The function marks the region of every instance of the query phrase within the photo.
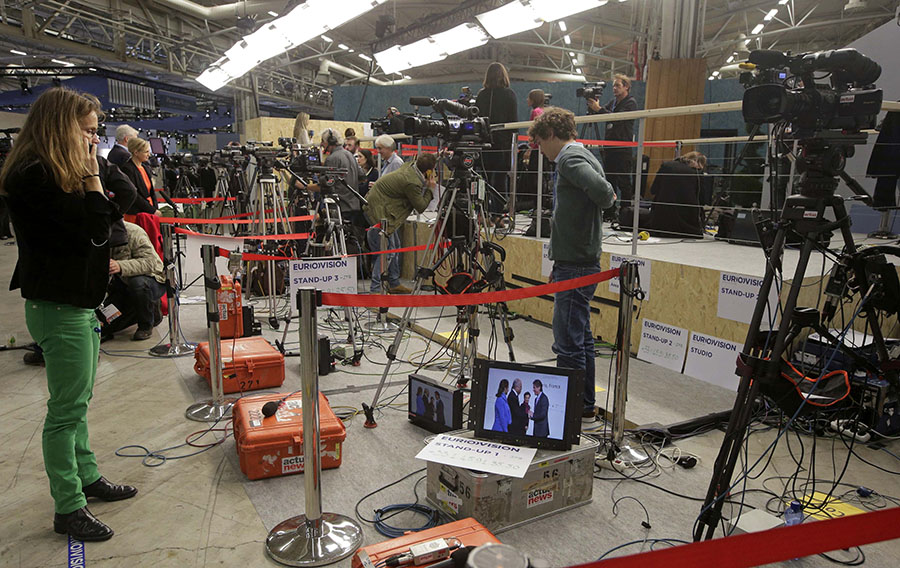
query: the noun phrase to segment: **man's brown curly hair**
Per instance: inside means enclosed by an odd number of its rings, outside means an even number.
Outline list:
[[[562,140],[570,140],[576,138],[577,132],[574,119],[574,115],[571,111],[557,107],[548,107],[544,110],[543,114],[536,118],[533,124],[529,129],[528,134],[534,141],[536,138],[547,139],[554,136]]]

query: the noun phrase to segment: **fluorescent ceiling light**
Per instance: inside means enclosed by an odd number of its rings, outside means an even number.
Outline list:
[[[530,0],[529,4],[537,16],[546,22],[551,22],[576,14],[589,10],[598,8],[606,3],[605,1],[595,0]],[[565,30],[564,25],[561,21],[561,29]]]
[[[333,40],[329,37],[324,35],[320,35],[321,39],[329,43],[333,43]]]
[[[268,11],[268,14],[273,17],[277,18],[279,15],[279,14],[273,11]]]
[[[387,49],[374,54],[378,64],[385,73],[396,73],[409,67],[407,60],[399,45],[395,45]]]
[[[559,27],[561,31],[565,32],[568,30],[564,21],[560,20],[558,23]]]
[[[770,21],[776,16],[778,12],[778,8],[774,8],[769,11],[764,17],[764,21]]]
[[[430,37],[442,47],[444,55],[451,55],[457,53],[483,45],[488,42],[490,38],[481,27],[473,23],[465,23]]]
[[[720,71],[717,70],[712,72],[712,76],[717,77],[720,75]]]
[[[726,59],[726,63],[731,63],[734,61],[735,57],[733,54]]]
[[[442,60],[446,58],[443,47],[435,41],[430,36],[402,48],[401,49],[408,64],[407,68],[417,67]]]
[[[751,35],[755,35],[759,33],[764,29],[765,25],[764,23],[758,23],[753,29],[751,33]]]
[[[56,59],[51,59],[51,62],[55,63],[59,65],[69,65],[69,63],[67,62]]]
[[[575,58],[576,56],[575,52],[572,51],[568,52],[568,53],[570,57]]]
[[[570,45],[571,43],[571,39],[569,35],[567,34],[563,37],[565,45]]]
[[[498,39],[540,27],[543,23],[531,6],[526,6],[517,0],[498,8],[475,16],[481,25],[493,38]]]
[[[372,58],[366,54],[362,53],[359,53],[358,56],[363,59],[370,62],[372,61]]]
[[[219,68],[214,66],[212,66],[205,70],[196,80],[203,85],[212,91],[216,91],[225,85],[231,78],[230,76]]]
[[[50,29],[49,28],[45,30],[45,34],[46,33],[50,35],[58,36],[60,34],[56,30]]]
[[[27,56],[27,53],[20,51],[12,49],[11,48],[10,52],[17,55],[23,56]]]
[[[407,80],[411,80],[412,79],[411,76],[407,75],[403,75],[403,79]]]
[[[714,80],[716,78],[713,76],[709,76],[708,79],[710,81]]]
[[[576,68],[575,71],[577,75],[583,75],[583,73],[582,69],[578,68]]]
[[[344,44],[343,43],[339,43],[341,44],[338,44],[338,48],[344,50],[349,50],[350,48]]]
[[[790,0],[779,0],[779,5],[783,5],[787,4]]]

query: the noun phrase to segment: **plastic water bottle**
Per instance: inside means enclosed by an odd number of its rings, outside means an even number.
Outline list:
[[[789,508],[784,511],[783,517],[785,526],[792,526],[801,524],[804,519],[804,509],[798,501],[794,500],[791,503]],[[791,560],[799,560],[795,558]]]

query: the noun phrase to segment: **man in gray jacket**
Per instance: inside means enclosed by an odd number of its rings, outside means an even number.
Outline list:
[[[547,157],[556,163],[556,197],[552,216],[549,256],[554,263],[550,281],[564,281],[601,272],[600,264],[602,233],[602,210],[612,206],[616,198],[613,187],[607,180],[599,162],[583,145],[575,140],[577,134],[573,113],[565,109],[549,107],[539,116],[529,130],[529,135]],[[552,349],[557,355],[557,366],[584,370],[584,420],[595,420],[595,358],[593,338],[590,325],[590,302],[597,285],[591,285],[555,293],[552,323],[554,338]]]
[[[111,278],[105,305],[114,304],[121,314],[103,327],[102,334],[107,337],[136,323],[139,327],[132,336],[133,340],[144,340],[151,337],[153,328],[161,322],[160,299],[165,291],[165,279],[162,262],[145,231],[138,225],[126,222],[127,244],[111,248],[109,271]]]

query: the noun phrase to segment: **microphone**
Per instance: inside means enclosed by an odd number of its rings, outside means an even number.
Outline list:
[[[267,418],[275,415],[280,407],[286,400],[288,398],[300,391],[295,391],[288,394],[281,398],[277,401],[272,401],[266,402],[263,406],[261,410],[263,415]]]
[[[465,568],[467,560],[470,553],[475,547],[461,547],[456,550],[447,558],[439,562],[430,565],[428,568]]]
[[[432,106],[436,102],[434,98],[428,97],[418,96],[414,96],[409,98],[409,103],[414,106]]]

